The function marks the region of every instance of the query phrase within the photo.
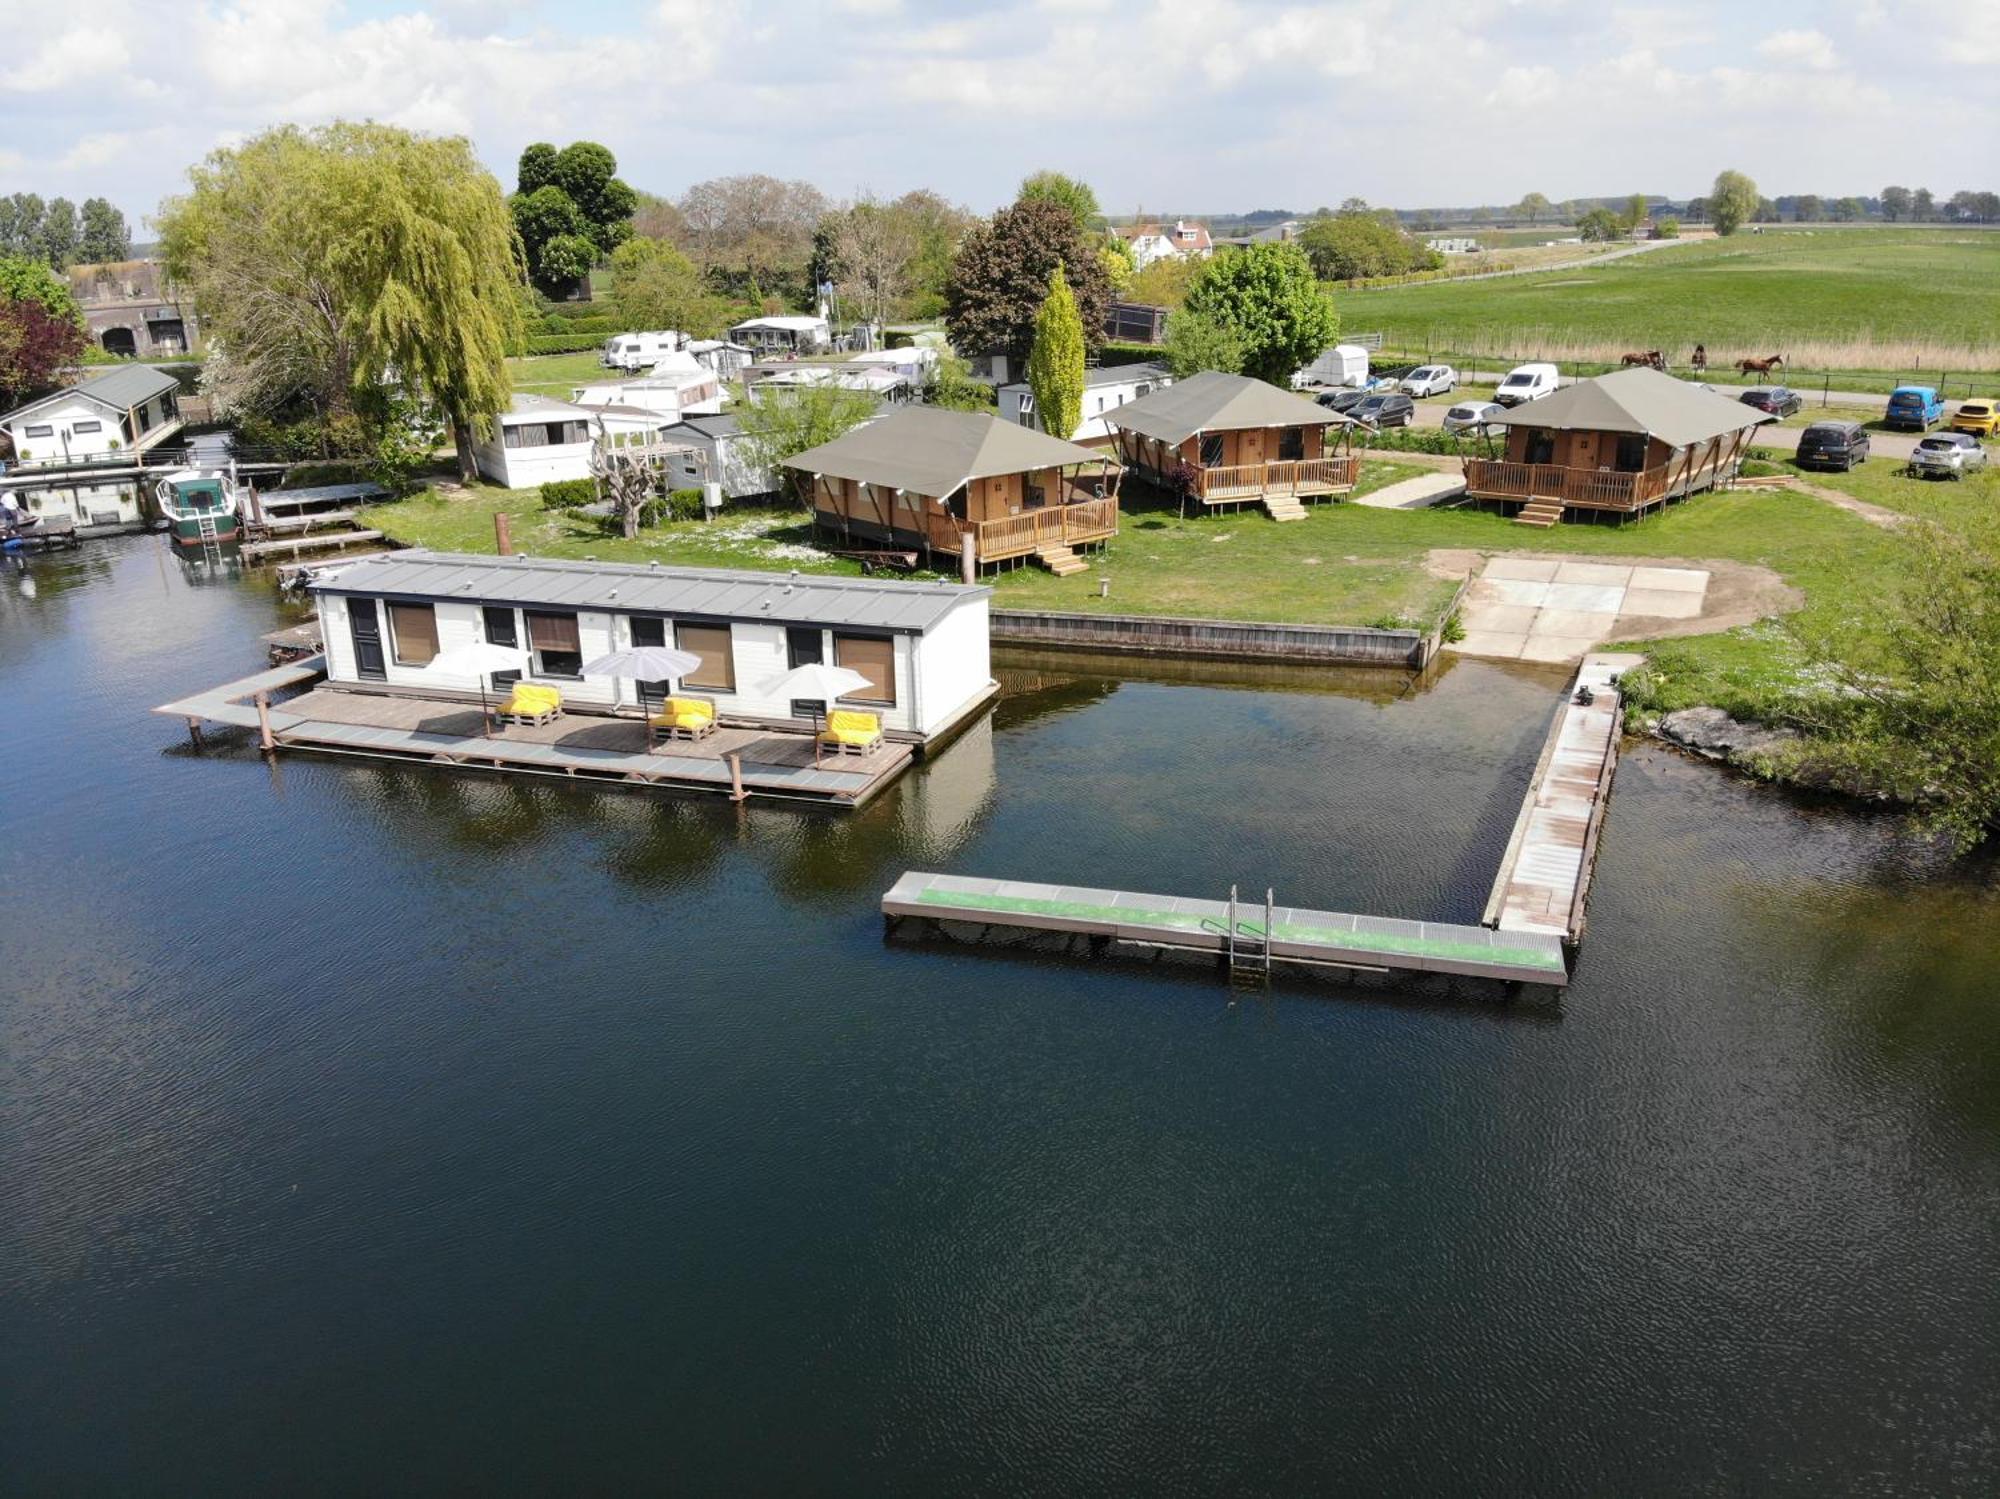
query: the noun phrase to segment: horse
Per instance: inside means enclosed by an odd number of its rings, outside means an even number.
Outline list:
[[[1664,371],[1665,363],[1663,353],[1657,349],[1643,352],[1633,351],[1622,354],[1622,367],[1645,366]]]
[[[1691,359],[1691,366],[1697,374],[1705,373],[1707,365],[1707,357],[1704,344],[1696,344]]]
[[[1767,374],[1784,362],[1783,355],[1773,355],[1761,360],[1745,358],[1738,361],[1736,366],[1740,374]]]

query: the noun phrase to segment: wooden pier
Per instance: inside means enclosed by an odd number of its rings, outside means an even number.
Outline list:
[[[383,540],[385,534],[378,530],[345,530],[314,533],[243,542],[238,549],[244,563],[255,565],[277,558],[296,559],[303,551],[336,548]]]
[[[1277,962],[1378,973],[1397,971],[1480,978],[1558,988],[1568,983],[1567,965],[1560,939],[1539,933],[1498,931],[1479,926],[1401,920],[1273,905],[978,878],[910,870],[882,897],[881,910],[888,921],[912,918],[989,927],[1021,928],[1152,948],[1210,953],[1235,970],[1246,960],[1265,966]]]
[[[1614,679],[1644,662],[1638,654],[1594,653],[1586,657],[1554,717],[1482,916],[1482,924],[1495,930],[1547,934],[1573,945],[1581,940],[1590,877],[1622,733],[1622,699]]]

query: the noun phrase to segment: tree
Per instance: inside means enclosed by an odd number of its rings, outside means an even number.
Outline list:
[[[126,219],[121,211],[101,197],[93,197],[82,203],[80,257],[86,263],[122,262],[130,257],[130,237]]]
[[[61,371],[81,359],[86,342],[85,321],[68,285],[37,257],[0,256],[0,407],[11,407],[58,384]]]
[[[1708,203],[1706,197],[1689,198],[1685,208],[1685,217],[1688,222],[1698,224],[1706,222],[1708,212]]]
[[[922,398],[924,404],[953,410],[993,412],[998,402],[994,386],[974,377],[968,362],[947,350],[940,350],[924,383]]]
[[[942,314],[952,261],[964,236],[977,221],[975,216],[932,191],[920,189],[904,194],[891,206],[911,224],[918,246],[910,267],[911,294],[905,315],[931,319]]]
[[[1891,185],[1881,190],[1880,199],[1884,216],[1893,223],[1910,217],[1913,203],[1913,196],[1909,188]]]
[[[1546,196],[1538,192],[1527,193],[1516,207],[1515,212],[1532,226],[1552,211],[1552,204]]]
[[[1680,237],[1681,226],[1678,217],[1668,215],[1660,218],[1655,225],[1655,237],[1661,239],[1676,239]]]
[[[509,202],[514,225],[522,245],[529,279],[546,295],[559,296],[572,290],[580,275],[588,273],[588,261],[581,272],[562,274],[569,266],[544,264],[544,249],[558,239],[577,240],[585,236],[585,224],[580,210],[562,189],[550,182],[527,193],[517,192]]]
[[[830,217],[834,279],[847,301],[877,326],[886,323],[910,290],[914,263],[920,248],[920,232],[910,216],[890,206],[865,198]]]
[[[1756,214],[1759,196],[1756,185],[1749,177],[1737,171],[1726,170],[1717,175],[1709,196],[1709,211],[1718,235],[1726,237],[1732,235]]]
[[[610,294],[623,320],[634,327],[680,330],[695,338],[719,335],[727,320],[727,305],[712,293],[689,259],[664,240],[636,238],[616,248],[610,259]]]
[[[616,176],[616,158],[605,146],[582,140],[560,150],[548,143],[533,143],[522,152],[517,171],[517,191],[509,203],[525,254],[528,277],[545,296],[569,296],[595,263],[630,237],[637,195]]]
[[[556,184],[556,164],[560,152],[552,143],[538,142],[525,147],[517,164],[517,192],[530,195],[544,187]]]
[[[1817,194],[1804,194],[1795,199],[1794,218],[1796,222],[1820,222],[1825,216],[1825,208],[1822,200]]]
[[[1242,345],[1242,372],[1281,385],[1335,341],[1339,324],[1333,304],[1316,280],[1306,254],[1294,243],[1265,243],[1208,262],[1189,291],[1183,310],[1208,318],[1232,332]]]
[[[955,257],[945,295],[945,319],[953,347],[968,354],[1004,351],[1014,369],[1026,361],[1033,341],[1035,319],[1054,268],[1063,265],[1082,321],[1086,347],[1100,345],[1110,293],[1104,270],[1094,253],[1095,240],[1081,229],[1069,208],[1044,199],[1018,202],[967,233]]]
[[[1164,349],[1169,368],[1180,378],[1210,370],[1232,373],[1242,372],[1244,357],[1243,342],[1234,329],[1224,325],[1211,316],[1183,308],[1168,317]]]
[[[1935,202],[1933,193],[1927,188],[1919,188],[1912,192],[1910,213],[1913,219],[1920,222],[1932,220],[1935,215]]]
[[[1400,229],[1371,214],[1343,214],[1316,217],[1300,231],[1296,243],[1306,254],[1318,276],[1329,281],[1404,274],[1417,269],[1434,268],[1442,259]]]
[[[1781,215],[1773,199],[1759,195],[1753,221],[1759,223],[1772,223],[1777,221]]]
[[[1123,295],[1126,300],[1146,305],[1173,308],[1181,306],[1189,289],[1205,264],[1191,256],[1161,256],[1133,276],[1124,289]]]
[[[1097,252],[1113,294],[1122,296],[1138,271],[1130,246],[1122,239],[1111,235],[1100,242]]]
[[[1830,211],[1833,220],[1839,222],[1853,222],[1865,217],[1865,209],[1860,199],[1851,195],[1835,201]]]
[[[637,204],[637,194],[616,175],[617,161],[612,152],[596,142],[578,141],[558,152],[553,169],[553,181],[577,206],[587,227],[585,231],[601,253],[607,255],[632,235],[631,220]]]
[[[54,270],[63,271],[76,260],[80,237],[80,228],[75,205],[66,197],[57,197],[48,201],[41,227],[40,244],[42,257]]]
[[[1623,226],[1628,232],[1635,230],[1646,221],[1648,214],[1648,199],[1643,193],[1636,193],[1629,196],[1622,219]]]
[[[1053,170],[1044,170],[1033,173],[1023,180],[1017,192],[1016,202],[1050,202],[1065,208],[1072,214],[1080,228],[1087,229],[1094,227],[1102,216],[1096,194],[1086,183]]]
[[[1589,210],[1578,218],[1577,223],[1580,238],[1586,242],[1607,242],[1619,238],[1623,232],[1619,218],[1609,210],[1600,206]]]
[[[1027,379],[1042,427],[1051,436],[1067,441],[1081,421],[1085,365],[1083,326],[1060,263],[1051,272],[1046,294],[1036,317],[1033,345],[1027,367]]]
[[[686,233],[685,222],[678,207],[670,200],[650,193],[638,192],[632,225],[634,236],[644,238],[661,239],[677,243]]]
[[[782,486],[791,477],[782,465],[798,454],[833,440],[873,416],[876,404],[872,396],[833,384],[800,386],[782,394],[772,393],[757,401],[746,401],[735,409],[753,467],[769,471]],[[795,480],[791,486],[798,493]]]
[[[717,285],[738,292],[776,287],[783,293],[803,300],[812,292],[805,275],[815,228],[827,212],[827,200],[812,184],[755,174],[707,180],[690,188],[677,204],[686,230],[680,246]]]
[[[209,387],[226,406],[270,413],[304,402],[324,425],[383,408],[386,388],[437,408],[452,428],[462,475],[473,478],[472,432],[492,421],[511,399],[504,358],[521,340],[517,237],[498,183],[481,168],[464,138],[423,136],[378,124],[337,122],[310,130],[283,126],[214,153],[190,171],[190,192],[164,204],[158,221],[168,272],[196,304],[214,341],[226,351],[227,384]]]
[[[42,227],[46,205],[38,195],[27,193],[14,193],[5,200],[5,215],[0,217],[0,254],[42,259]]]

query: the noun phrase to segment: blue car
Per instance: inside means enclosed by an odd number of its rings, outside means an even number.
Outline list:
[[[1884,415],[1884,424],[1891,429],[1925,431],[1944,420],[1943,400],[1935,388],[1911,385],[1896,388],[1891,394]]]

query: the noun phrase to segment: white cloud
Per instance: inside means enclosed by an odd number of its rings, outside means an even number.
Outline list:
[[[33,51],[17,66],[0,73],[0,89],[13,92],[44,93],[80,85],[93,76],[117,72],[127,67],[131,54],[123,36],[113,27],[93,25],[69,27],[53,36]]]
[[[1839,67],[1839,58],[1832,40],[1820,31],[1808,29],[1778,31],[1766,37],[1755,46],[1757,55],[1775,63],[1815,71],[1831,71]]]

